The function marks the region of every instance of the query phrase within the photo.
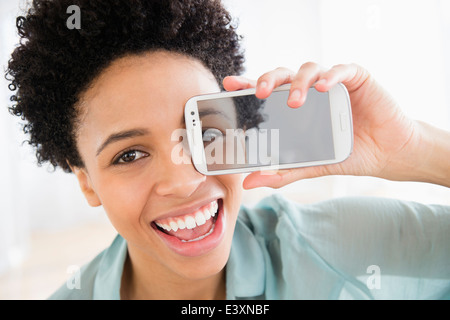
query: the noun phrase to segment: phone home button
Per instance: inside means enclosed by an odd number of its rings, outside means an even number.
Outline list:
[[[346,112],[342,112],[338,115],[340,115],[340,125],[341,131],[346,131],[348,128],[347,120],[348,116],[347,118],[347,114]]]

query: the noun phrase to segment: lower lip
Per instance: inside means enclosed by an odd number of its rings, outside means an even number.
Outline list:
[[[212,233],[206,237],[200,240],[188,242],[183,242],[179,239],[174,236],[169,235],[161,231],[155,226],[153,228],[167,246],[176,253],[184,256],[193,257],[202,255],[212,250],[217,247],[223,238],[224,234],[225,226],[225,222],[223,206],[223,201],[219,200],[220,204],[219,205],[218,215],[214,225],[214,229]]]

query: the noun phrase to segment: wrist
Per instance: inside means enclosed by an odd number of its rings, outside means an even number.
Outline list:
[[[430,183],[437,184],[450,187],[450,132],[434,127],[426,123],[419,121],[415,121],[414,126],[414,131],[408,143],[399,157],[402,161],[397,164],[399,175],[397,180],[425,182]]]

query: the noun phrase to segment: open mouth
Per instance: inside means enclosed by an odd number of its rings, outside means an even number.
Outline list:
[[[198,255],[210,250],[218,244],[222,237],[224,228],[223,209],[223,199],[216,199],[192,212],[183,215],[155,220],[150,224],[157,233],[169,247],[178,253],[191,256]]]

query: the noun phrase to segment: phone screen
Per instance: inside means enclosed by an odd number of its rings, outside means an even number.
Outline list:
[[[335,159],[335,154],[333,140],[329,94],[319,92],[312,88],[308,92],[307,100],[302,107],[294,109],[287,106],[287,102],[289,91],[283,91],[273,92],[269,98],[261,100],[252,95],[198,101],[198,107],[202,128],[203,142],[208,172],[228,169],[299,163]]]

